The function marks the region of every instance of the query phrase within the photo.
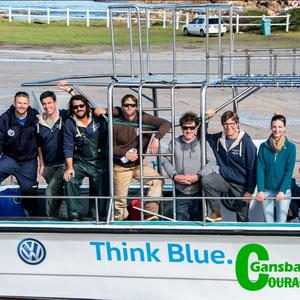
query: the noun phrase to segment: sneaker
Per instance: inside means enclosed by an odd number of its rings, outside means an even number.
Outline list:
[[[114,220],[117,221],[122,221],[127,220],[129,214],[127,208],[117,208],[119,209],[115,209],[115,213]]]
[[[222,221],[221,213],[220,210],[214,210],[216,211],[212,211],[208,216],[207,215],[205,219],[207,220],[205,221],[212,222],[218,222]]]

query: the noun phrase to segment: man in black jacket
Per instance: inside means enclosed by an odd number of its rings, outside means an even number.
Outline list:
[[[29,106],[29,95],[25,92],[19,92],[15,95],[13,104],[7,111],[0,116],[0,182],[1,182],[11,175],[15,176],[21,189],[22,195],[35,195],[37,187],[37,144],[36,137],[37,111],[33,109]],[[27,198],[22,200],[23,206],[31,216],[37,214],[35,201]]]

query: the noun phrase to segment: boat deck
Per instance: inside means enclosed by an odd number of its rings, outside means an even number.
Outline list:
[[[59,221],[0,221],[0,232],[24,232],[75,233],[102,233],[115,234],[119,233],[136,234],[168,234],[175,235],[179,234],[206,235],[239,235],[284,236],[300,236],[300,223],[271,223],[251,222],[247,223],[225,222],[214,223],[194,222],[182,222],[178,221],[174,222],[164,221],[155,222],[135,221],[116,221],[109,224],[103,223],[96,224],[96,222],[88,221],[79,222]]]

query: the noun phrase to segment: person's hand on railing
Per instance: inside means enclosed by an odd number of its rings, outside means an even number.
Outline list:
[[[62,81],[59,81],[57,87],[64,91],[65,91],[73,96],[74,95],[76,95],[76,93],[74,89],[69,85],[68,81],[64,80],[60,80]]]
[[[211,108],[206,111],[206,115],[207,119],[208,119],[212,118],[215,114],[216,112],[214,111],[216,110]]]
[[[258,201],[262,201],[261,202],[265,200],[265,196],[264,192],[260,191],[262,192],[258,192],[256,196],[256,200]]]
[[[276,201],[278,202],[282,200],[283,200],[283,199],[285,195],[283,192],[279,192],[276,196]]]

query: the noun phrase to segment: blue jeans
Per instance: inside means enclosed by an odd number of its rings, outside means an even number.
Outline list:
[[[286,223],[288,211],[291,200],[292,199],[284,199],[280,201],[279,202],[273,199],[269,199],[262,202],[265,219],[266,223],[273,223],[275,222]],[[278,192],[279,191],[265,190],[264,192],[266,197],[273,197],[275,198]],[[291,197],[291,191],[292,190],[288,189],[285,194],[285,197]],[[276,218],[274,218],[274,207],[276,207]]]
[[[202,203],[201,199],[192,199],[192,197],[201,197],[201,192],[195,194],[189,195],[187,195],[176,189],[175,194],[176,194],[176,219],[179,221],[200,221],[203,219],[202,216]],[[191,199],[178,199],[177,197],[191,197]]]

